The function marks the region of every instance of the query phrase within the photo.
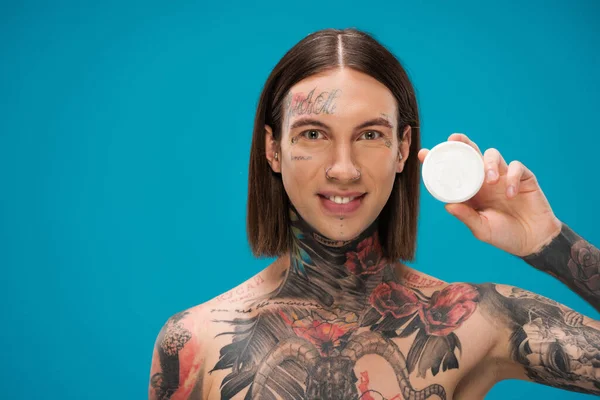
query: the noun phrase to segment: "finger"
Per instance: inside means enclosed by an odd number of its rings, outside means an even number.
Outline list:
[[[461,133],[454,133],[449,136],[448,141],[459,141],[467,144],[474,148],[481,156],[482,154],[479,148],[476,143],[475,143],[471,140],[465,134]]]
[[[463,203],[445,204],[446,210],[466,225],[475,237],[480,240],[488,242],[489,237],[489,230],[486,223],[486,219],[481,217],[481,215],[473,208]]]
[[[491,183],[496,183],[501,175],[505,174],[508,169],[506,162],[503,157],[497,149],[493,148],[488,148],[485,152],[483,156],[485,169],[486,173],[486,182]]]
[[[429,152],[429,150],[424,148],[420,150],[419,149],[418,155],[418,159],[419,159],[421,163],[423,163],[425,158]]]
[[[506,194],[508,198],[512,198],[516,196],[519,192],[520,188],[522,182],[529,179],[536,179],[533,173],[519,161],[512,161],[508,166],[507,176],[506,181],[507,186],[507,190]]]

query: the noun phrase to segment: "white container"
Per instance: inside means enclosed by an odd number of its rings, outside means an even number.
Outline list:
[[[422,165],[422,177],[428,191],[437,199],[445,203],[458,203],[463,202],[475,196],[483,184],[485,176],[483,158],[474,148],[465,143],[456,141],[447,141],[437,145],[429,151]]]

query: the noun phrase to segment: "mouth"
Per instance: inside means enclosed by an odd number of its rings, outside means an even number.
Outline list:
[[[325,193],[319,193],[318,196],[323,209],[328,213],[338,215],[342,214],[345,215],[353,213],[361,206],[363,200],[368,193],[348,193],[347,195],[343,196],[335,194]]]

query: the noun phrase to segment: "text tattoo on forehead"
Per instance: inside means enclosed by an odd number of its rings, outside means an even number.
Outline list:
[[[285,107],[288,126],[294,116],[299,115],[306,115],[313,114],[317,115],[322,114],[333,114],[335,110],[335,99],[340,96],[341,90],[339,89],[334,89],[330,91],[322,91],[315,96],[316,88],[313,88],[308,94],[300,93],[289,93],[285,100]]]

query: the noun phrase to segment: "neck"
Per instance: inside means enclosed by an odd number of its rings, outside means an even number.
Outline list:
[[[292,207],[290,211],[292,238],[290,249],[290,265],[285,279],[277,292],[277,297],[299,297],[320,302],[324,306],[330,307],[342,304],[358,310],[363,308],[372,290],[383,280],[393,279],[394,272],[389,262],[385,259],[379,238],[377,221],[370,226],[356,238],[346,241],[331,240],[321,235],[306,223]]]

